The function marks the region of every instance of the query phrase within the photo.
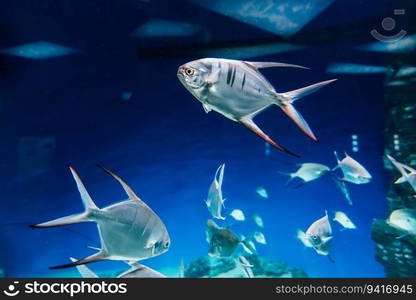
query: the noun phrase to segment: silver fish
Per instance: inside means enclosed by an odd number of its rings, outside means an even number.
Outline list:
[[[336,151],[334,151],[335,156],[337,160],[337,166],[333,170],[340,168],[342,170],[344,177],[338,180],[349,182],[356,184],[365,184],[371,181],[372,177],[368,171],[359,163],[351,157],[345,152],[345,158],[341,160],[339,159]]]
[[[289,181],[286,183],[288,184],[295,178],[297,177],[303,180],[304,183],[309,182],[317,179],[326,174],[330,171],[330,168],[324,165],[315,163],[305,163],[297,165],[300,167],[296,172],[292,173],[286,173],[280,172],[280,173],[285,175],[289,175],[290,177]]]
[[[261,197],[266,199],[268,198],[268,194],[267,190],[263,187],[259,187],[256,189],[256,193]]]
[[[271,105],[277,105],[286,113],[305,134],[313,140],[318,141],[307,123],[297,111],[292,104],[297,100],[336,80],[335,79],[322,82],[296,90],[279,94],[263,75],[258,70],[262,68],[275,67],[283,67],[306,68],[297,65],[269,62],[251,62],[235,60],[214,58],[205,58],[189,62],[179,67],[177,74],[180,81],[190,93],[194,95],[202,104],[204,109],[207,113],[213,110],[232,120],[241,124],[278,149],[295,156],[299,155],[289,151],[275,142],[260,129],[253,121],[254,117]]]
[[[246,257],[242,256],[239,256],[238,259],[239,264],[241,265],[247,278],[254,278],[254,274],[252,269],[253,267],[253,265],[248,261]]]
[[[257,243],[262,244],[267,244],[266,239],[263,233],[258,231],[256,231],[253,233],[253,237]]]
[[[333,220],[337,222],[346,229],[356,229],[356,227],[354,223],[351,220],[344,212],[340,211],[336,211],[334,216]]]
[[[209,250],[208,255],[212,257],[228,257],[232,255],[237,248],[240,243],[239,238],[231,231],[227,228],[220,227],[212,220],[208,220],[207,224],[206,237],[209,244]]]
[[[100,167],[119,182],[129,197],[128,200],[117,203],[101,209],[96,206],[85,187],[80,177],[72,167],[69,167],[75,180],[85,208],[83,213],[72,215],[36,225],[32,226],[37,228],[52,227],[78,223],[83,222],[96,222],[100,236],[101,248],[97,253],[67,265],[52,267],[54,269],[74,266],[102,260],[116,260],[133,261],[145,259],[159,255],[167,251],[170,245],[170,238],[165,226],[159,217],[155,214],[151,208],[144,203],[122,179],[104,167]]]
[[[243,235],[242,234],[240,238],[241,242],[241,246],[242,246],[244,251],[250,255],[256,254],[256,247],[254,243],[251,239],[252,238],[248,238]]]
[[[402,209],[398,209],[393,211],[390,215],[387,221],[387,223],[394,227],[395,227],[404,231],[408,234],[415,235],[416,235],[416,209],[404,208]]]
[[[327,213],[325,211],[325,216],[312,223],[305,233],[306,238],[307,238],[312,246],[318,254],[325,255],[329,255],[330,243],[332,239],[332,229],[328,217]]]
[[[405,182],[409,183],[415,193],[416,193],[416,170],[410,167],[395,160],[392,156],[388,155],[386,156],[401,174],[402,176],[395,181],[395,184],[400,184]],[[413,196],[416,197],[416,194]]]
[[[230,214],[235,220],[239,221],[243,221],[245,220],[245,216],[242,210],[238,209],[234,209]]]
[[[212,217],[223,220],[226,218],[221,215],[225,200],[222,195],[222,185],[223,181],[225,164],[222,164],[217,170],[213,181],[211,185],[209,190],[208,195],[206,202],[207,207],[212,216]]]
[[[264,227],[264,223],[262,217],[258,214],[254,214],[253,217],[254,222],[255,220],[256,225],[262,228]]]

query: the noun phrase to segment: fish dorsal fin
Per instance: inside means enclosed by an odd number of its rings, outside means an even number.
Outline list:
[[[120,183],[124,190],[127,194],[130,200],[135,200],[144,203],[135,193],[121,178],[105,167],[98,164],[96,165],[105,171],[105,172],[114,178]]]
[[[278,67],[289,67],[294,68],[309,69],[309,68],[298,65],[292,64],[283,63],[275,62],[252,62],[244,61],[245,64],[255,69],[255,70],[263,68]]]
[[[204,109],[205,113],[208,113],[212,110],[207,104],[203,103],[202,105]]]
[[[93,201],[87,190],[80,177],[72,166],[68,165],[70,166],[68,166],[72,174],[75,181],[81,197],[83,203],[86,211],[90,211],[92,209],[98,209],[98,208]]]

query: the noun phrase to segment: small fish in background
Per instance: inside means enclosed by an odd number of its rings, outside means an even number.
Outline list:
[[[349,205],[353,205],[353,203],[348,189],[345,181],[341,181],[335,178],[332,178],[336,185],[340,190],[342,193],[344,197],[347,201]]]
[[[315,180],[321,177],[326,174],[330,171],[330,168],[322,164],[312,163],[301,163],[303,164],[298,164],[299,168],[296,172],[291,173],[287,173],[279,172],[279,173],[290,176],[290,178],[287,183],[287,185],[294,179],[298,177],[299,178],[305,183]]]
[[[185,278],[185,264],[183,258],[182,258],[180,262],[179,267],[178,278]]]
[[[356,184],[365,184],[371,181],[372,177],[368,171],[359,163],[351,157],[345,152],[345,158],[341,160],[339,159],[336,151],[333,151],[337,161],[337,166],[332,169],[333,171],[339,168],[343,171],[343,178],[337,179],[339,180]]]
[[[266,199],[268,198],[268,194],[266,189],[263,187],[259,187],[256,189],[256,193],[261,197]]]
[[[256,231],[253,233],[253,237],[257,243],[262,244],[267,244],[266,239],[263,233],[258,231]]]
[[[222,188],[224,173],[225,164],[222,164],[217,170],[213,181],[209,189],[208,196],[206,202],[207,207],[213,218],[224,220],[226,218],[221,215],[225,200],[222,195]]]
[[[325,212],[325,216],[312,223],[305,233],[306,238],[307,238],[312,246],[318,254],[327,256],[332,263],[333,261],[329,254],[330,251],[331,241],[333,237],[332,230],[329,220],[327,212]]]
[[[416,170],[410,167],[395,160],[392,156],[388,155],[387,156],[387,157],[390,161],[396,168],[401,174],[402,176],[395,181],[395,184],[400,184],[405,182],[409,183],[415,193],[416,193],[416,174]],[[416,197],[416,194],[415,195],[412,197]]]
[[[273,67],[287,67],[307,69],[301,66],[283,63],[267,62],[252,62],[226,59],[210,58],[205,58],[186,63],[178,68],[177,75],[180,81],[190,93],[200,101],[206,113],[214,110],[229,119],[242,125],[278,149],[294,156],[298,157],[298,155],[286,149],[275,142],[258,127],[252,119],[271,105],[277,105],[311,140],[318,141],[307,123],[293,105],[295,101],[316,91],[322,87],[336,80],[336,79],[321,82],[289,92],[278,93],[265,77],[260,73],[258,69]]]
[[[128,196],[128,200],[117,203],[101,209],[96,206],[79,176],[73,168],[69,167],[74,179],[75,179],[85,210],[83,213],[68,216],[32,226],[38,228],[52,227],[91,221],[97,222],[101,246],[98,252],[90,256],[68,264],[50,268],[53,269],[71,267],[97,261],[112,259],[113,260],[133,261],[146,259],[152,257],[165,253],[170,248],[170,238],[166,228],[162,221],[153,211],[150,207],[145,204],[123,180],[105,167],[98,166],[119,182]]]
[[[210,219],[207,222],[206,238],[209,245],[208,255],[212,257],[228,257],[232,255],[235,251],[240,243],[240,240],[230,229],[218,226],[214,221]]]
[[[247,278],[254,278],[254,274],[252,268],[253,270],[253,265],[248,261],[246,257],[242,256],[239,256],[238,258],[238,262],[242,267]]]
[[[401,237],[408,235],[416,235],[416,209],[404,208],[400,209],[398,209],[393,211],[388,218],[387,221],[388,224],[405,232],[407,232]]]
[[[129,101],[133,95],[133,92],[129,91],[124,91],[121,95],[122,100],[127,101]]]
[[[345,213],[341,211],[336,211],[334,215],[333,221],[335,221],[339,223],[345,229],[356,229],[356,227],[355,225]]]
[[[254,214],[253,217],[254,222],[255,222],[258,227],[262,228],[264,227],[264,223],[262,217],[258,214]]]
[[[249,238],[248,238],[243,235],[242,234],[240,238],[241,242],[241,246],[242,246],[244,251],[250,255],[252,255],[256,254],[257,250],[255,245],[253,241]]]
[[[240,221],[245,221],[245,216],[242,210],[238,209],[234,209],[230,214],[235,220]]]

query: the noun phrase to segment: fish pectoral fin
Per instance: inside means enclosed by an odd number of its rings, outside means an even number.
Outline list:
[[[299,158],[300,156],[292,152],[281,146],[274,141],[261,130],[254,122],[251,118],[247,117],[243,118],[241,118],[238,122],[260,137],[273,146],[281,151],[282,151],[291,155]]]
[[[244,63],[255,69],[267,68],[274,67],[289,67],[294,68],[309,69],[311,69],[303,66],[292,64],[283,63],[275,62],[252,62],[244,61]]]
[[[280,107],[283,111],[297,126],[301,131],[311,139],[316,142],[318,142],[318,140],[312,131],[308,124],[302,116],[295,108],[292,104],[288,103],[284,103],[284,104],[279,105]]]
[[[205,113],[209,113],[212,109],[206,104],[203,103],[202,105],[204,109]]]

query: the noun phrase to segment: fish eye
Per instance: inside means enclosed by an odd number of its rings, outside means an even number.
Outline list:
[[[316,235],[314,235],[313,234],[312,239],[314,239],[314,240],[318,238],[318,236]]]
[[[185,71],[186,74],[191,76],[192,75],[194,74],[194,69],[190,68],[186,68]]]
[[[164,245],[164,248],[169,248],[170,242],[168,241],[166,241]]]

